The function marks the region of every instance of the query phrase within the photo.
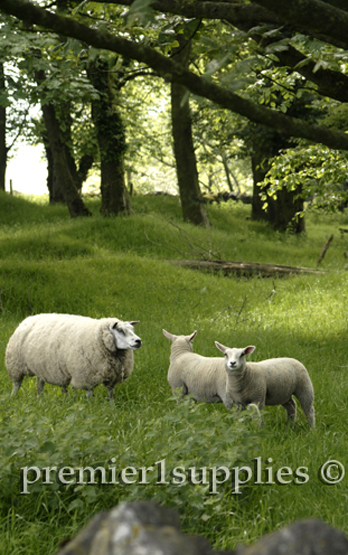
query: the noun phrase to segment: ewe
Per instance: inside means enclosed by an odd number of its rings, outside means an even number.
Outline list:
[[[216,341],[215,343],[218,349],[225,354],[225,367],[227,375],[227,397],[232,401],[243,408],[250,404],[256,404],[261,411],[267,405],[282,405],[286,410],[288,419],[294,423],[296,416],[296,404],[291,395],[295,395],[299,401],[310,426],[315,426],[315,414],[313,405],[314,397],[312,382],[304,365],[294,358],[276,358],[264,360],[260,362],[246,362],[245,356],[251,354],[255,349],[254,345],[243,348],[229,348],[224,346]]]
[[[133,370],[133,350],[141,348],[142,341],[134,332],[133,327],[137,322],[124,322],[114,318],[95,319],[74,315],[50,313],[28,317],[19,325],[9,340],[6,350],[5,360],[10,380],[14,383],[12,395],[17,393],[25,376],[37,376],[37,393],[40,394],[46,382],[55,385],[61,386],[65,393],[69,384],[74,388],[86,390],[87,398],[93,393],[93,388],[102,383],[108,390],[110,400],[114,397],[114,386],[129,377]]]

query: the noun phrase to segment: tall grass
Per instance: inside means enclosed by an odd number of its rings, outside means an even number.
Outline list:
[[[232,549],[238,542],[248,543],[296,519],[315,516],[348,532],[346,518],[347,478],[334,485],[324,484],[317,473],[325,462],[334,459],[347,466],[346,433],[347,310],[348,306],[346,259],[348,240],[338,229],[348,224],[346,215],[309,217],[305,236],[273,233],[266,225],[248,220],[249,207],[232,204],[208,207],[212,228],[205,230],[181,223],[179,201],[174,197],[134,197],[132,217],[103,219],[98,213],[98,203],[90,201],[93,218],[70,220],[63,207],[42,205],[0,194],[0,354],[2,361],[9,337],[23,317],[40,312],[70,312],[96,317],[111,316],[142,321],[136,329],[145,343],[135,354],[135,371],[128,381],[117,387],[115,403],[108,403],[106,391],[101,385],[89,404],[81,390],[63,396],[58,388],[48,386],[37,400],[34,380],[26,379],[16,399],[10,398],[11,386],[4,363],[1,367],[0,398],[2,409],[0,416],[0,553],[54,554],[60,541],[73,535],[99,510],[110,508],[123,500],[152,499],[179,509],[184,532],[205,535],[216,549]],[[176,334],[199,330],[193,348],[205,356],[219,356],[214,340],[233,346],[257,345],[251,361],[274,356],[295,356],[307,366],[316,394],[317,428],[309,431],[300,407],[295,427],[288,427],[283,407],[266,407],[264,428],[260,429],[253,413],[229,414],[223,405],[197,404],[194,408],[175,402],[166,379],[170,345],[161,332],[163,327]],[[214,253],[224,259],[267,262],[314,267],[324,242],[332,232],[336,236],[321,265],[328,273],[275,279],[226,277],[195,272],[170,265],[169,259],[202,257]],[[29,473],[29,493],[23,494],[23,467],[100,468],[117,475],[119,483],[104,484],[100,473],[95,483],[57,482],[54,470],[49,484],[45,483],[43,473],[35,482],[35,473]],[[231,470],[231,476],[212,493],[211,482],[194,485],[187,479],[188,470],[206,468],[209,476],[220,466]],[[251,479],[235,493],[236,478],[245,479],[248,472],[235,470],[244,466],[253,470]],[[186,478],[173,483],[173,470],[182,468]],[[165,478],[159,480],[158,472],[166,467]],[[301,470],[309,479],[296,479]],[[120,482],[118,473],[124,469],[124,480]],[[223,482],[224,470],[215,478]]]

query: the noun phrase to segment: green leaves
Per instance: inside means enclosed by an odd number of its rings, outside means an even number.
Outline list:
[[[146,28],[154,21],[154,16],[152,8],[151,10],[151,5],[155,0],[134,0],[125,15],[126,27],[128,28],[132,27],[136,23],[142,25]]]

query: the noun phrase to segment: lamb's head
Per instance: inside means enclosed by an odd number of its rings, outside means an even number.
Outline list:
[[[166,338],[167,338],[173,343],[172,348],[172,350],[175,345],[175,348],[180,348],[180,350],[187,350],[191,352],[193,351],[193,347],[192,342],[196,335],[197,335],[197,331],[195,331],[191,334],[187,336],[181,335],[175,335],[170,333],[163,329],[163,333]]]
[[[216,341],[215,344],[218,349],[225,354],[225,368],[228,373],[235,372],[241,372],[245,369],[246,361],[245,356],[251,354],[255,350],[256,346],[250,346],[243,348],[228,348]]]
[[[116,348],[120,350],[126,350],[130,349],[134,350],[139,349],[142,345],[142,340],[134,332],[133,326],[140,322],[137,321],[116,321],[115,323],[111,324],[109,328],[112,334]]]

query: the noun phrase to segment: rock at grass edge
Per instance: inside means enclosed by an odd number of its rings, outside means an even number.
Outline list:
[[[243,546],[239,545],[235,551],[214,551],[206,540],[198,536],[186,536],[180,532],[179,514],[175,510],[160,506],[155,503],[146,501],[131,503],[123,503],[110,511],[97,514],[85,529],[59,551],[56,555],[329,555],[348,555],[348,540],[343,533],[316,519],[311,519],[297,522],[274,533],[267,535],[251,546]]]

